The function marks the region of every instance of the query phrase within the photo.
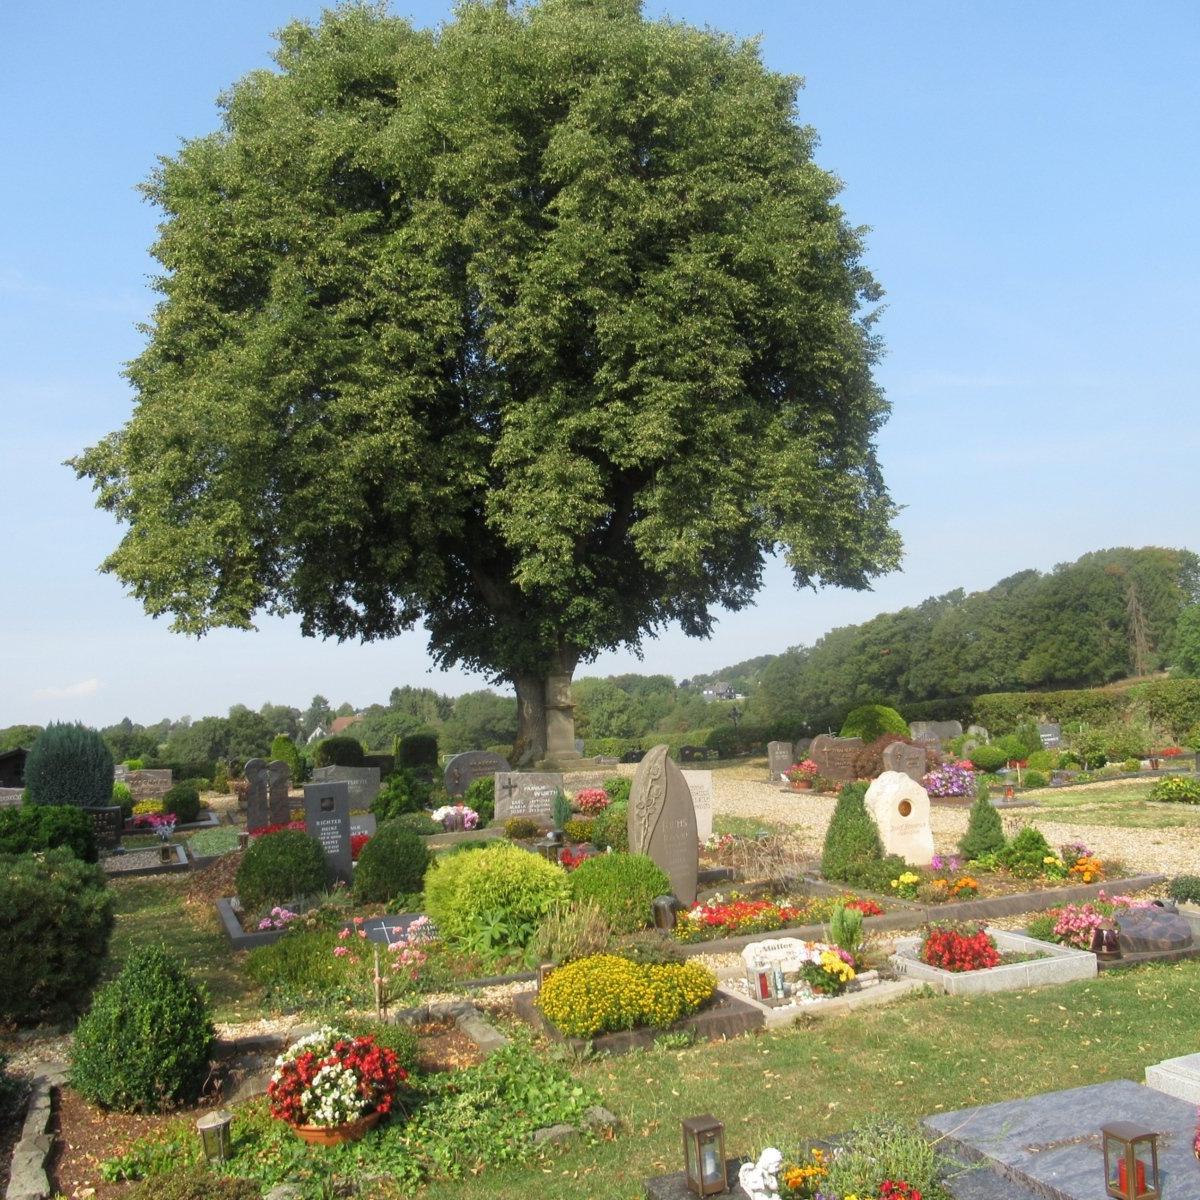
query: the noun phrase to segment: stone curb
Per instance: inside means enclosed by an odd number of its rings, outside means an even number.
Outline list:
[[[43,1073],[33,1080],[20,1137],[13,1149],[8,1187],[5,1194],[6,1200],[46,1200],[52,1194],[45,1168],[53,1150],[54,1138],[51,1127],[53,1089],[65,1083],[67,1069],[64,1063],[52,1062],[44,1064]]]
[[[176,853],[175,861],[166,864],[160,863],[155,863],[148,866],[122,870],[105,871],[106,876],[111,879],[118,878],[134,878],[189,871],[193,868],[183,844],[176,844],[171,847]]]
[[[398,1011],[391,1020],[396,1024],[421,1024],[432,1021],[452,1021],[459,1030],[476,1044],[485,1057],[509,1045],[509,1039],[487,1019],[478,1007],[469,1001],[448,1001]]]

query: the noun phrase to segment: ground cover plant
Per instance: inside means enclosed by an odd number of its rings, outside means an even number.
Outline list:
[[[27,804],[17,807],[0,809],[0,854],[18,854],[62,847],[69,849],[81,861],[92,863],[97,862],[98,854],[91,817],[83,810],[71,805],[44,805]]]

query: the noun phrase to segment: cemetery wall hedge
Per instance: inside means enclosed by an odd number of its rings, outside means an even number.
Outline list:
[[[400,896],[421,891],[429,857],[425,844],[419,834],[395,822],[386,822],[378,827],[361,851],[353,879],[353,896],[358,903],[386,902]]]
[[[65,805],[39,805],[27,804],[19,807],[0,809],[0,854],[20,854],[64,847],[70,850],[81,862],[95,863],[99,857],[91,818],[83,809]]]
[[[80,724],[52,723],[38,736],[28,754],[25,766],[25,786],[31,803],[51,805],[67,804],[79,807],[102,807],[110,805],[114,778],[114,765],[111,751],[99,733]]]
[[[10,1020],[19,1024],[53,1020],[76,1010],[85,1000],[100,971],[113,925],[113,898],[100,867],[80,861],[69,848],[62,847],[40,854],[0,855],[0,910],[8,915],[0,925],[0,956],[6,967],[0,975],[0,1020]]]
[[[238,867],[236,877],[237,895],[246,911],[251,912],[267,906],[293,901],[301,897],[317,895],[326,888],[327,871],[324,853],[315,838],[297,830],[283,830],[253,838]]]
[[[71,1051],[70,1083],[80,1094],[107,1110],[150,1112],[197,1100],[207,1076],[214,1037],[206,993],[192,981],[178,958],[163,948],[150,946],[133,950],[116,978],[98,991],[91,1008],[77,1026]]]
[[[354,737],[341,735],[327,738],[318,743],[315,752],[315,762],[317,767],[336,766],[358,767],[363,765],[364,749],[361,743]]]

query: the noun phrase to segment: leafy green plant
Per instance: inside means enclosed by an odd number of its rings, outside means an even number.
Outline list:
[[[400,895],[420,891],[429,859],[425,844],[417,833],[393,822],[386,822],[378,827],[361,851],[353,879],[353,894],[357,902],[386,902]]]
[[[632,785],[632,779],[625,776],[615,776],[605,780],[604,789],[610,799],[610,804],[622,803],[627,805]]]
[[[471,946],[491,961],[507,952],[523,952],[533,940],[540,924],[555,907],[566,902],[570,893],[567,875],[560,867],[519,847],[501,842],[480,850],[437,858],[425,875],[426,910],[447,942]]]
[[[183,781],[172,786],[163,796],[163,811],[174,814],[181,825],[197,821],[200,808],[200,796],[198,788],[189,781]]]
[[[1026,932],[1029,937],[1042,941],[1052,942],[1056,940],[1055,935],[1055,927],[1058,919],[1053,915],[1048,913],[1039,913],[1030,918],[1026,925]]]
[[[617,938],[611,949],[611,953],[635,963],[647,965],[652,964],[680,963],[686,961],[686,955],[681,944],[673,938],[663,936],[655,931],[643,930]]]
[[[581,817],[573,817],[564,823],[563,830],[566,840],[572,843],[591,843],[593,835],[594,823],[593,818]]]
[[[861,952],[864,941],[864,915],[860,910],[847,907],[839,903],[833,909],[829,917],[829,937],[832,944],[856,956]]]
[[[572,809],[570,800],[563,790],[559,789],[553,798],[552,811],[553,822],[556,829],[562,830],[566,822],[570,820],[572,813]]]
[[[570,875],[571,895],[577,903],[588,901],[598,904],[615,933],[631,933],[650,924],[652,918],[651,903],[657,896],[670,893],[672,884],[665,872],[647,856],[616,852],[591,856],[573,870]]]
[[[209,857],[218,856],[233,852],[238,846],[239,830],[232,826],[217,826],[219,827],[200,830],[191,835],[188,841],[188,849],[194,857]]]
[[[840,737],[859,737],[866,743],[873,742],[884,734],[890,733],[908,737],[910,733],[908,724],[894,708],[878,704],[869,704],[853,709],[845,718],[840,733]]]
[[[536,821],[525,817],[511,817],[504,823],[504,836],[513,841],[527,840],[538,836],[540,829]]]
[[[1026,764],[1029,769],[1040,771],[1049,771],[1054,768],[1057,756],[1055,752],[1043,748],[1027,755]]]
[[[336,928],[293,928],[275,943],[250,950],[244,968],[248,978],[262,988],[266,1002],[282,1007],[359,1007],[368,1003],[361,971],[351,973],[345,959],[334,956],[333,949],[341,944]]]
[[[628,797],[621,799],[614,799],[611,804],[593,818],[592,842],[601,849],[611,849],[615,851],[629,851],[628,826]]]
[[[1048,777],[1044,772],[1032,769],[1028,769],[1023,774],[1023,785],[1029,789],[1038,789],[1046,787],[1048,783]]]
[[[988,785],[981,782],[978,786],[977,795],[969,813],[967,829],[959,845],[960,852],[967,860],[977,860],[987,854],[999,852],[1006,845],[1002,821],[999,813],[990,801]]]
[[[583,902],[556,905],[540,923],[534,944],[537,961],[560,964],[602,952],[608,945],[613,934],[606,915],[596,901],[588,900]]]
[[[292,786],[296,786],[304,780],[306,772],[306,765],[303,755],[293,740],[285,734],[278,734],[272,741],[270,751],[270,759],[284,762],[288,764]]]
[[[61,847],[36,854],[0,855],[0,910],[6,917],[0,924],[0,960],[5,964],[0,976],[0,1019],[23,1023],[54,1020],[81,1007],[99,974],[113,925],[113,900],[100,867],[80,861],[70,849]]]
[[[969,759],[978,770],[988,772],[997,771],[1005,765],[1009,757],[1005,750],[996,744],[983,744],[972,749],[969,754]]]
[[[61,847],[67,848],[83,862],[95,863],[99,857],[91,818],[86,811],[72,806],[43,806],[27,804],[22,806],[0,809],[0,854],[18,854]]]
[[[206,1168],[198,1166],[157,1176],[134,1187],[128,1194],[129,1200],[261,1200],[262,1192],[260,1185],[252,1180],[214,1174]]]
[[[1196,805],[1200,803],[1200,778],[1175,775],[1159,779],[1152,787],[1147,796],[1147,800],[1155,802],[1169,802]]]
[[[925,1195],[937,1195],[938,1158],[933,1144],[916,1130],[891,1120],[870,1124],[852,1131],[841,1143],[838,1154],[830,1157],[828,1174],[822,1185],[823,1189],[835,1195],[876,1196],[885,1180],[902,1180]]]
[[[417,733],[404,736],[398,741],[396,761],[398,767],[422,770],[431,770],[438,766],[438,737],[436,733]]]
[[[430,800],[431,784],[409,768],[393,772],[385,781],[371,804],[371,810],[380,821],[388,821],[399,815],[422,812]]]
[[[237,894],[245,910],[251,912],[267,906],[291,902],[303,897],[316,895],[325,889],[327,870],[324,853],[316,840],[305,833],[293,830],[283,830],[254,838],[239,864],[236,875]]]
[[[998,863],[1020,877],[1031,878],[1044,873],[1046,859],[1056,857],[1045,838],[1037,828],[1031,825],[1025,825],[1006,846],[996,852],[995,856]]]
[[[1195,904],[1200,904],[1200,876],[1185,874],[1174,877],[1168,885],[1168,896],[1178,902],[1185,902]]]
[[[317,744],[315,752],[315,762],[318,767],[334,766],[361,767],[364,761],[364,750],[362,745],[356,738],[346,735],[328,737]]]
[[[464,803],[475,810],[479,815],[481,827],[490,823],[494,818],[494,809],[495,787],[494,777],[488,776],[471,781],[463,798]]]
[[[80,724],[51,723],[39,734],[29,751],[25,766],[26,795],[31,803],[50,805],[67,804],[85,808],[110,806],[112,802],[113,760],[109,748],[99,733]]]
[[[128,819],[132,814],[134,799],[132,792],[128,785],[122,781],[116,780],[112,784],[111,804],[122,808],[122,819]]]
[[[131,952],[118,976],[98,991],[89,1012],[79,1022],[72,1045],[70,1076],[72,1085],[84,1097],[106,1109],[149,1112],[197,1099],[208,1074],[214,1035],[205,991],[190,979],[180,960],[161,947],[141,947]]]

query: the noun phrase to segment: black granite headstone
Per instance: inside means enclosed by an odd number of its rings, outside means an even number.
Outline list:
[[[349,785],[344,782],[323,782],[304,786],[305,817],[307,832],[318,840],[326,856],[330,879],[349,883],[352,876],[352,865]]]

